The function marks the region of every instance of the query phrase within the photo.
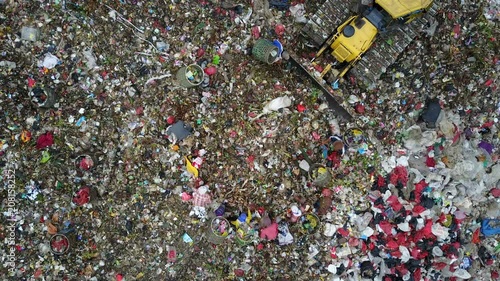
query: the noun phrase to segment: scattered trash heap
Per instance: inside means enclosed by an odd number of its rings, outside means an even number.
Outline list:
[[[498,280],[500,199],[499,128],[500,103],[499,84],[498,1],[444,1],[434,24],[422,28],[422,33],[372,90],[360,88],[352,75],[332,89],[333,96],[354,118],[346,121],[331,111],[324,93],[289,65],[289,52],[303,43],[298,34],[304,22],[321,3],[316,1],[169,1],[0,1],[0,82],[1,132],[0,136],[1,198],[2,278],[6,280],[424,280]]]

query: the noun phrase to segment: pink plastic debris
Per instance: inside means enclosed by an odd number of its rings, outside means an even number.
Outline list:
[[[252,36],[256,39],[260,38],[260,28],[259,26],[255,26],[253,27],[252,28]]]
[[[285,32],[285,29],[284,25],[281,24],[277,24],[275,27],[275,31],[278,36],[282,36]]]
[[[204,73],[210,76],[211,76],[217,73],[217,68],[214,66],[210,66],[206,68],[205,67]]]

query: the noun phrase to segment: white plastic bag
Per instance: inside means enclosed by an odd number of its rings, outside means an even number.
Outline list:
[[[277,111],[282,108],[285,108],[291,106],[292,101],[291,101],[290,97],[286,96],[282,96],[284,97],[279,97],[274,99],[267,104],[266,105],[263,110],[264,115],[273,111]]]
[[[256,116],[252,118],[249,119],[251,120],[255,120],[260,118],[260,117],[273,111],[277,111],[282,108],[285,108],[291,106],[292,101],[290,97],[286,96],[282,96],[274,99],[265,105],[262,112]]]
[[[469,279],[471,278],[471,274],[464,269],[458,268],[460,269],[457,269],[454,273],[453,271],[453,276],[463,279]]]
[[[55,56],[50,53],[47,53],[45,56],[41,65],[46,68],[49,69],[51,69],[55,67],[58,63],[59,59]]]
[[[86,65],[88,69],[92,69],[96,67],[97,67],[97,60],[93,53],[91,49],[88,49],[82,52],[82,53],[85,58],[86,62]]]

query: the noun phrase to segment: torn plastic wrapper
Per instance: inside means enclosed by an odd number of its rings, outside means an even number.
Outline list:
[[[198,178],[199,177],[199,173],[198,169],[194,167],[192,163],[189,159],[188,157],[184,157],[186,162],[186,169],[189,173],[193,175],[194,178]]]
[[[287,245],[293,243],[294,240],[288,228],[288,225],[284,222],[280,222],[278,225],[278,242],[280,246]]]

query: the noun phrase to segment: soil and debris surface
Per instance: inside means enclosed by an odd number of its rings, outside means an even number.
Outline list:
[[[1,280],[452,280],[499,280],[500,228],[500,42],[500,3],[496,0],[470,1],[442,1],[434,23],[421,28],[420,33],[372,89],[360,88],[356,78],[348,75],[333,92],[335,97],[354,118],[348,121],[329,109],[324,93],[292,68],[285,55],[270,65],[252,55],[252,46],[278,40],[285,51],[307,46],[299,31],[322,1],[247,1],[185,0],[157,1],[126,0],[24,1],[4,0],[0,2],[0,166],[2,172],[0,237],[2,241]]]

